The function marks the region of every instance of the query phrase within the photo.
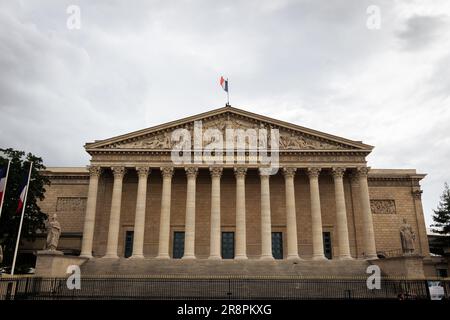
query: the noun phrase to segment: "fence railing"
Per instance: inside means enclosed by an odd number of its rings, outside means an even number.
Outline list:
[[[382,279],[380,289],[368,289],[365,279],[343,279],[267,278],[165,278],[81,278],[81,289],[68,289],[66,278],[49,278],[30,277],[26,278],[0,278],[0,300],[13,300],[84,299],[108,299],[220,299],[373,299],[429,299],[430,295],[427,280],[404,280]],[[444,287],[445,300],[450,298],[450,280],[442,280],[439,284]]]

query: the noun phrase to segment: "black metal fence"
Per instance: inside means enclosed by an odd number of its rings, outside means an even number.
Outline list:
[[[365,279],[317,279],[295,278],[232,278],[185,278],[181,277],[123,278],[81,278],[81,289],[69,289],[66,278],[49,278],[27,277],[25,278],[0,278],[0,300],[54,300],[131,299],[181,299],[185,300],[194,299],[299,299],[430,299],[429,283],[425,280],[410,280],[382,279],[380,289],[368,289]],[[450,280],[438,280],[439,284],[444,290],[444,299],[450,299]]]

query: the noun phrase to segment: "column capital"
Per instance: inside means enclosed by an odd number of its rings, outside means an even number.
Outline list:
[[[139,177],[146,178],[147,178],[149,173],[151,172],[151,169],[149,167],[145,166],[137,166],[136,169],[137,172]]]
[[[356,177],[360,178],[363,177],[367,177],[370,170],[370,167],[357,167],[356,170],[356,174],[355,172]]]
[[[222,174],[223,170],[223,168],[221,167],[211,167],[209,168],[211,176],[212,177],[218,177],[220,178]]]
[[[92,165],[88,166],[89,175],[92,177],[98,177],[100,176],[102,172],[102,168],[99,166],[95,166]]]
[[[188,178],[193,178],[195,179],[197,177],[198,173],[198,167],[185,167],[186,174]]]
[[[268,174],[267,169],[269,168],[258,168],[258,172],[261,178],[269,178],[270,176],[270,174]]]
[[[235,167],[234,169],[234,173],[236,178],[245,178],[247,172],[247,168],[245,167]]]
[[[165,166],[167,167],[160,167],[161,173],[164,178],[172,178],[172,177],[174,173],[174,168],[170,166]]]
[[[321,168],[315,167],[309,167],[311,168],[307,168],[307,173],[310,179],[311,178],[315,178],[319,177],[320,171],[321,173]]]
[[[334,167],[333,166],[332,171],[333,178],[343,178],[344,174],[346,170],[346,168],[342,167]]]
[[[115,179],[119,179],[123,178],[126,172],[126,168],[123,166],[112,166],[111,169],[113,173]]]
[[[284,167],[282,171],[285,178],[292,178],[294,177],[297,170],[297,168],[291,167]]]

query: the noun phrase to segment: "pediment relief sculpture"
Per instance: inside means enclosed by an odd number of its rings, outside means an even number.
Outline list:
[[[229,117],[223,118],[201,121],[201,128],[203,133],[209,129],[216,129],[222,134],[224,145],[226,140],[227,129],[240,130],[246,130],[251,129],[255,133],[257,138],[260,129],[267,129],[267,141],[258,140],[259,146],[263,146],[267,145],[271,149],[271,124],[258,121],[251,121]],[[322,141],[321,139],[307,136],[301,132],[290,131],[285,129],[279,129],[279,148],[282,150],[330,150],[345,149],[342,145],[329,141]],[[172,140],[172,130],[166,129],[162,132],[155,132],[153,135],[144,137],[135,141],[129,141],[119,142],[106,146],[106,148],[133,149],[147,149],[164,150],[171,149],[176,142]],[[193,145],[194,133],[193,135],[194,123],[186,124],[184,128],[190,131]],[[203,143],[204,146],[214,141],[214,137],[203,136]],[[249,140],[246,136],[245,141],[245,148],[249,148]],[[234,138],[235,146],[239,143],[236,135]]]
[[[330,150],[343,149],[343,147],[337,144],[333,144],[310,138],[299,134],[291,133],[280,133],[280,149],[287,150],[302,150],[306,149],[311,150]]]
[[[171,132],[164,132],[162,133],[158,133],[150,137],[135,141],[132,142],[120,143],[109,146],[111,148],[138,149],[171,149],[172,145],[171,138]]]

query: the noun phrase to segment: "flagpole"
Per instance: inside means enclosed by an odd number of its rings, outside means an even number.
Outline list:
[[[0,199],[0,218],[1,216],[2,210],[5,197],[7,184],[11,160],[8,160],[7,173],[6,171],[5,183],[3,192],[2,199]]]
[[[21,219],[20,220],[19,229],[16,242],[15,250],[12,267],[11,270],[11,275],[14,275],[14,272],[16,261],[18,250],[20,239],[21,232],[23,221],[26,206],[28,190],[29,190],[30,182],[32,167],[33,164],[34,163],[30,162],[30,167],[29,172],[27,185],[25,193],[24,201],[22,209]]]
[[[229,90],[230,90],[228,78],[227,79],[227,105],[229,106],[230,105],[229,102]]]

